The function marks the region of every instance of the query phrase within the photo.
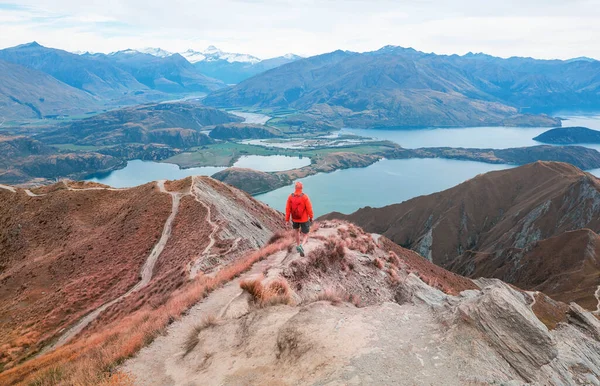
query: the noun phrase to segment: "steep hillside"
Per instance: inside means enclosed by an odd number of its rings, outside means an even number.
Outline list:
[[[502,59],[483,55],[447,56],[423,53],[398,47],[385,47],[379,51],[360,54],[338,51],[297,61],[258,75],[230,88],[216,92],[205,99],[205,103],[214,106],[254,106],[266,108],[293,108],[304,112],[296,118],[307,121],[326,118],[339,126],[370,127],[476,126],[482,125],[560,126],[560,121],[543,115],[523,115],[523,111],[552,111],[558,109],[600,106],[600,62],[576,62],[548,61],[520,58]]]
[[[79,178],[94,172],[111,170],[124,165],[124,161],[107,154],[101,154],[92,152],[86,153],[60,153],[55,149],[29,137],[19,136],[8,137],[0,135],[0,183],[26,183],[35,180],[46,183],[56,178],[62,178],[66,177]]]
[[[177,147],[190,147],[210,143],[211,139],[199,131],[206,126],[242,121],[242,118],[211,108],[204,107],[193,103],[175,102],[171,103],[150,104],[124,108],[115,110],[71,123],[51,132],[41,135],[37,138],[48,143],[75,143],[81,145],[106,145],[132,143],[161,143]]]
[[[334,213],[325,217],[347,219],[370,231],[382,234],[400,245],[413,249],[440,266],[469,277],[495,277],[528,289],[542,290],[552,297],[565,301],[574,301],[591,310],[597,306],[596,290],[600,284],[600,257],[596,252],[595,242],[600,231],[600,183],[597,178],[567,164],[544,162],[538,162],[517,168],[480,175],[449,190],[381,208],[363,208],[350,215]]]
[[[46,73],[66,84],[103,99],[122,99],[124,95],[137,93],[141,94],[150,89],[139,82],[130,74],[114,65],[104,58],[98,57],[77,55],[61,50],[44,47],[34,42],[14,47],[0,50],[0,59]]]
[[[59,81],[51,76],[39,71],[33,70],[26,67],[0,60],[0,122],[60,116],[61,115],[83,114],[87,112],[96,111],[101,105],[98,99],[81,90],[77,89]]]
[[[308,243],[306,258],[284,249],[272,251],[248,273],[216,290],[135,357],[125,363],[120,371],[137,385],[199,384],[206,385],[241,384],[350,384],[371,385],[394,384],[477,385],[490,384],[596,384],[600,376],[600,321],[578,306],[555,302],[540,293],[523,292],[497,280],[470,281],[436,266],[414,253],[397,246],[383,237],[373,236],[348,223],[323,222]]]
[[[230,263],[244,252],[264,245],[272,234],[283,226],[280,214],[241,192],[209,178],[197,177],[179,181],[151,183],[132,189],[111,189],[98,184],[62,183],[32,191],[0,186],[0,362],[5,370],[46,347],[46,351],[57,348],[74,338],[82,331],[87,335],[144,307],[157,308],[169,300],[177,290],[192,285],[196,276],[211,273]]]

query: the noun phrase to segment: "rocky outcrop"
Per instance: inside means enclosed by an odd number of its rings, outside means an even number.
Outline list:
[[[341,218],[357,223],[369,231],[383,234],[398,244],[425,253],[429,250],[433,262],[452,271],[471,277],[495,277],[527,289],[544,291],[552,297],[567,302],[575,301],[588,309],[595,309],[597,302],[594,293],[600,283],[597,276],[600,271],[597,242],[600,229],[600,183],[597,178],[567,164],[538,162],[518,168],[484,174],[446,191],[381,208],[364,208],[348,216],[332,213],[324,218]]]
[[[462,385],[471,384],[600,385],[600,340],[596,334],[600,321],[576,305],[556,304],[542,294],[533,295],[496,280],[471,281],[443,270],[412,252],[396,246],[382,237],[373,237],[350,224],[324,221],[306,246],[307,256],[303,259],[296,253],[283,250],[268,255],[247,274],[217,290],[135,357],[125,363],[122,370],[141,385],[160,384],[235,384],[251,378],[254,384],[267,384],[276,379],[283,384],[350,384],[375,385],[395,383],[411,384]],[[265,292],[241,290],[245,288],[282,288],[278,300],[264,301]],[[540,320],[555,310],[563,319],[550,329]],[[211,317],[211,324],[199,324],[199,319]],[[546,312],[542,313],[535,303],[545,304]]]

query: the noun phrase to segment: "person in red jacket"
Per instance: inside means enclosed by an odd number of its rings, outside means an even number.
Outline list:
[[[313,210],[311,202],[308,196],[302,192],[303,186],[301,182],[296,182],[295,187],[295,192],[288,197],[286,208],[286,223],[289,223],[291,217],[292,222],[292,227],[296,232],[297,250],[303,258],[305,256],[304,251],[303,244],[306,244],[308,240],[310,228],[313,218]],[[304,236],[303,243],[300,243],[300,232],[302,232]]]

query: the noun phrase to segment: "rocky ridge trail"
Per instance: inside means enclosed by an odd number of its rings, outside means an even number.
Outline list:
[[[331,385],[429,384],[444,385],[520,384],[600,385],[600,321],[576,304],[567,305],[553,301],[541,293],[526,293],[495,279],[469,280],[435,266],[415,253],[397,246],[384,237],[375,237],[348,223],[325,221],[312,233],[305,258],[301,258],[291,247],[269,255],[241,277],[214,291],[141,352],[121,367],[139,385],[186,385],[261,384],[294,385],[308,384]],[[256,288],[278,288],[277,297],[265,300],[267,292]]]

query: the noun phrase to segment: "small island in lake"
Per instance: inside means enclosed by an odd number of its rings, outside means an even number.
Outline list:
[[[588,144],[595,143],[593,144],[600,143],[600,131],[594,130],[584,127],[566,127],[562,128],[556,128],[549,130],[534,138],[535,141],[552,144],[575,144],[588,143]]]

